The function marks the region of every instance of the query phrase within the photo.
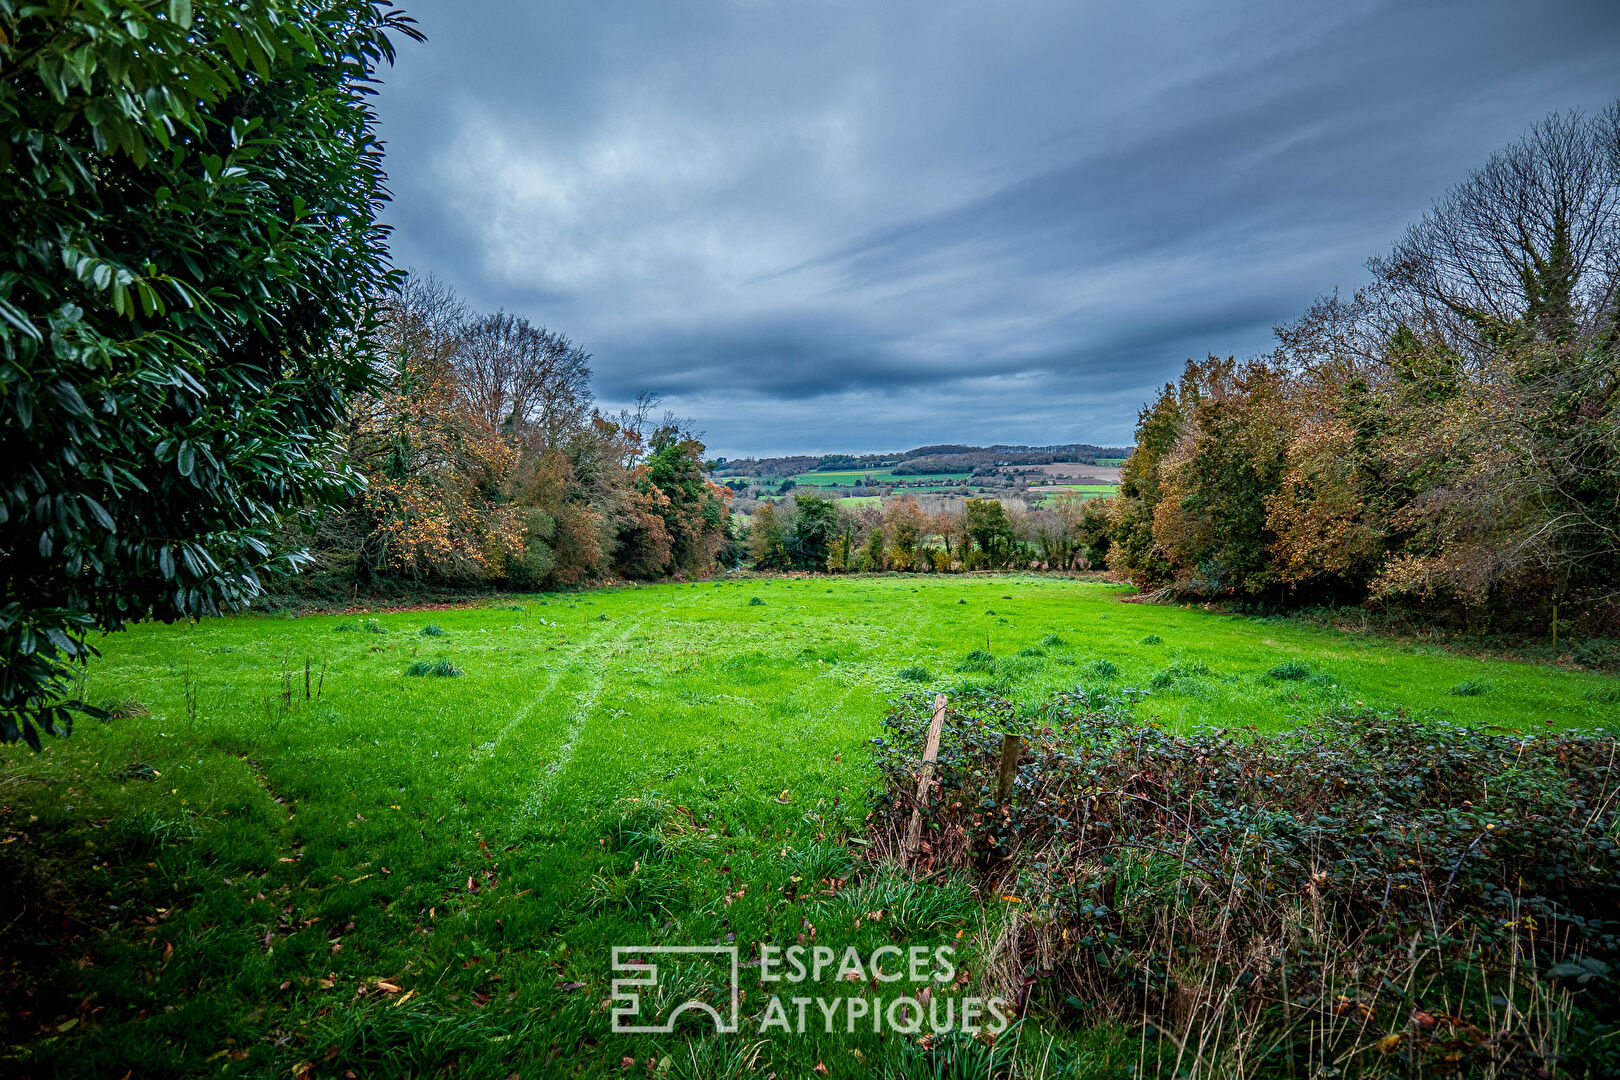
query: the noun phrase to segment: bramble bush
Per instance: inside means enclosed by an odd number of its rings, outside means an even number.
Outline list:
[[[926,807],[917,873],[971,872],[988,906],[1006,912],[987,944],[995,977],[1021,1006],[1079,1020],[1145,1023],[1161,1065],[1193,1069],[1332,1075],[1428,1074],[1603,1075],[1620,1064],[1620,1016],[1615,993],[1620,947],[1620,850],[1617,846],[1616,741],[1612,734],[1490,732],[1369,711],[1327,715],[1285,734],[1207,728],[1178,735],[1132,717],[1122,702],[1075,691],[1030,708],[980,694],[953,703]],[[876,744],[884,785],[873,800],[873,820],[901,836],[912,812],[930,699],[917,693],[898,699]],[[994,796],[1004,732],[1025,739],[1013,792],[1003,805]]]

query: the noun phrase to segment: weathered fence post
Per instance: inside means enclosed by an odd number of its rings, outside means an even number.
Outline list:
[[[1005,804],[1016,779],[1017,765],[1021,743],[1020,736],[1013,734],[1004,734],[999,768],[996,800],[998,804]]]
[[[915,857],[921,839],[922,821],[922,808],[926,800],[928,789],[932,781],[933,769],[937,757],[947,705],[946,694],[940,693],[935,696],[931,720],[926,739],[915,804],[902,851],[903,862],[908,863]]]

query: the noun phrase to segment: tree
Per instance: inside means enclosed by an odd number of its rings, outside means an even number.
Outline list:
[[[829,554],[838,536],[836,504],[819,496],[802,493],[794,496],[797,511],[795,525],[789,546],[793,568],[814,571],[826,570]]]
[[[1620,176],[1615,147],[1620,139],[1620,101],[1598,116],[1575,113],[1550,115],[1439,199],[1423,219],[1409,228],[1390,254],[1369,265],[1403,302],[1407,321],[1421,332],[1439,332],[1483,366],[1536,342],[1561,355],[1578,355],[1591,345],[1613,341],[1620,324]]]
[[[71,715],[61,692],[73,662],[87,656],[86,635],[141,618],[190,618],[239,607],[260,590],[265,573],[297,563],[297,555],[274,551],[283,510],[311,511],[340,501],[353,485],[337,466],[332,437],[350,397],[373,384],[371,298],[387,289],[382,154],[369,101],[376,67],[394,56],[389,34],[418,36],[408,19],[359,0],[292,6],[267,0],[36,5],[0,0],[0,233],[6,248],[0,271],[0,649],[0,739],[40,744],[36,726],[65,732]]]
[[[749,532],[748,547],[750,557],[756,569],[787,569],[791,567],[791,559],[788,552],[783,530],[778,521],[777,505],[772,502],[761,502],[752,516]]]
[[[523,556],[525,521],[509,490],[520,462],[519,448],[469,400],[458,377],[462,306],[451,292],[434,281],[410,278],[382,301],[378,389],[353,398],[346,430],[346,461],[367,483],[350,508],[362,523],[360,536],[344,535],[338,547],[351,546],[359,576],[365,579],[392,570],[417,578],[473,582],[505,575],[508,560]]]
[[[1160,551],[1155,548],[1153,517],[1161,496],[1161,463],[1180,436],[1185,417],[1193,403],[1197,389],[1184,380],[1180,385],[1165,384],[1155,400],[1141,409],[1135,431],[1135,447],[1121,469],[1120,484],[1111,509],[1111,543],[1107,560],[1111,569],[1127,574],[1139,588],[1163,586],[1171,579],[1171,569]]]
[[[1614,403],[1620,388],[1620,105],[1619,101],[1599,116],[1554,113],[1446,194],[1385,258],[1372,262],[1398,327],[1394,356],[1459,357],[1465,361],[1423,406],[1424,421],[1413,434],[1459,464],[1445,485],[1421,489],[1402,512],[1415,526],[1412,543],[1378,580],[1382,595],[1452,593],[1476,607],[1496,600],[1514,609],[1554,606],[1568,594],[1612,608],[1620,591],[1620,438]]]
[[[1292,424],[1284,376],[1274,365],[1260,360],[1243,363],[1211,357],[1203,363],[1189,363],[1182,383],[1197,388],[1179,439],[1160,464],[1161,493],[1153,515],[1154,548],[1166,559],[1179,591],[1192,595],[1255,596],[1276,585],[1271,548],[1275,538],[1267,522],[1266,499],[1278,490]]]
[[[874,525],[869,530],[862,558],[862,569],[868,572],[881,572],[887,568],[884,531],[881,525]]]
[[[705,447],[695,436],[674,424],[665,424],[653,433],[650,443],[651,452],[636,482],[642,492],[656,491],[660,497],[657,505],[670,540],[669,564],[663,569],[691,573],[709,568],[727,538],[728,490],[708,482],[703,455]]]
[[[894,568],[901,570],[925,569],[926,559],[919,546],[926,533],[927,519],[912,496],[907,495],[893,501],[885,509],[884,519],[886,531],[891,539],[891,550],[890,561]]]
[[[991,568],[1005,567],[1013,558],[1016,540],[1012,525],[1001,503],[997,499],[969,498],[964,501],[965,531],[971,545],[976,545],[985,565]]]
[[[458,380],[474,412],[490,427],[510,432],[525,443],[544,448],[557,447],[566,435],[581,428],[591,408],[589,355],[564,336],[530,324],[526,318],[502,311],[472,320],[461,330],[455,356]]]

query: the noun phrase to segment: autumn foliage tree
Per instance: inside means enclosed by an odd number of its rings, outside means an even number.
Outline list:
[[[1437,201],[1385,256],[1371,261],[1374,283],[1351,298],[1327,297],[1279,332],[1275,352],[1252,362],[1189,362],[1184,376],[1144,409],[1110,516],[1110,564],[1143,586],[1186,595],[1258,599],[1276,603],[1372,601],[1493,627],[1555,623],[1561,608],[1596,633],[1620,628],[1620,113],[1619,103],[1599,115],[1551,115]]]
[[[729,491],[709,482],[703,444],[673,417],[654,425],[651,398],[612,417],[593,407],[588,354],[565,337],[512,314],[477,315],[434,278],[411,277],[377,301],[382,329],[377,389],[355,400],[345,426],[347,462],[365,486],[344,508],[320,521],[314,550],[328,586],[381,588],[400,583],[544,588],[618,576],[642,579],[708,572],[729,540]]]

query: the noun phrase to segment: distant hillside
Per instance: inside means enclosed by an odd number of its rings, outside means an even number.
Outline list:
[[[787,477],[815,471],[840,471],[874,469],[888,469],[897,475],[968,472],[1004,465],[1041,465],[1059,463],[1093,464],[1128,457],[1132,447],[1111,447],[1080,443],[1035,446],[1001,444],[985,447],[957,444],[930,445],[901,452],[864,455],[832,454],[817,456],[804,455],[770,458],[744,458],[723,460],[715,470],[715,476],[752,477]]]

